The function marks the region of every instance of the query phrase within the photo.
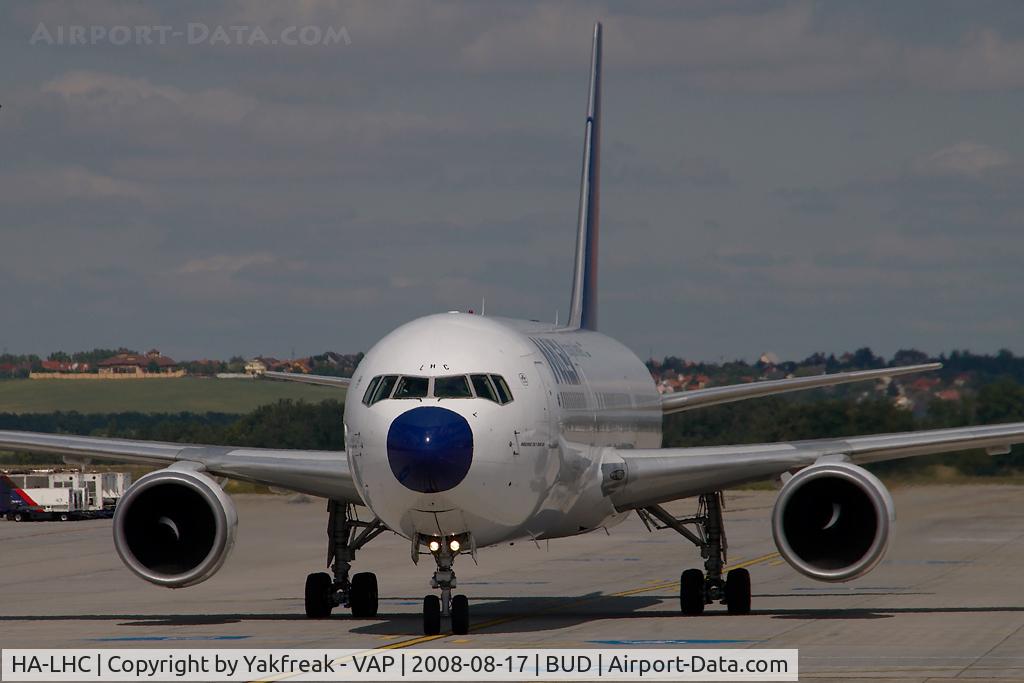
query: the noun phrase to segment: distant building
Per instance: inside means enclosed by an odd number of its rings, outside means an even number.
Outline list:
[[[309,374],[312,369],[311,363],[309,358],[305,358],[289,360],[281,360],[270,357],[256,357],[246,362],[245,369],[245,373],[252,375],[259,375],[267,371]]]
[[[41,362],[42,371],[47,372],[70,373],[85,373],[90,371],[90,367],[88,363],[67,362],[52,360],[45,360]]]
[[[267,363],[261,358],[253,358],[246,363],[244,370],[246,374],[253,375],[260,375],[267,371],[268,369]]]
[[[172,359],[162,355],[158,350],[154,349],[144,355],[140,354],[123,353],[104,360],[98,363],[98,370],[100,375],[133,375],[140,376],[155,375],[180,376],[184,373],[180,369],[178,363]]]

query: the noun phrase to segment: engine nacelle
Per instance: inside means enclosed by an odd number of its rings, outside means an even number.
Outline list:
[[[233,502],[215,481],[205,474],[179,465],[144,475],[121,498],[114,516],[113,531],[116,550],[127,567],[142,579],[161,586],[179,588],[197,584],[209,578],[220,569],[234,544],[237,522],[237,515]]]
[[[891,496],[880,480],[862,467],[844,462],[814,464],[800,471],[784,485],[773,509],[772,520],[773,535],[779,553],[796,570],[813,579],[832,582],[848,581],[862,576],[874,568],[884,556],[894,527],[895,511]]]

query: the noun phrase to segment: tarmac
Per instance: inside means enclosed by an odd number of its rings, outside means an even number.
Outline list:
[[[729,566],[748,566],[753,578],[753,612],[747,616],[728,616],[722,606],[710,606],[703,617],[679,615],[678,580],[681,569],[701,565],[697,550],[670,530],[649,532],[635,516],[606,533],[535,543],[528,541],[478,551],[479,566],[466,555],[455,566],[460,591],[470,596],[473,623],[469,635],[422,637],[420,609],[433,568],[428,557],[413,565],[407,540],[385,533],[359,553],[354,571],[376,571],[381,589],[380,615],[372,620],[356,620],[339,608],[330,620],[306,620],[302,597],[305,574],[325,569],[325,501],[298,496],[250,495],[236,496],[240,522],[237,546],[220,573],[200,586],[173,591],[146,584],[123,567],[113,548],[110,520],[22,523],[0,522],[0,646],[7,648],[175,647],[182,648],[622,647],[799,648],[801,679],[935,681],[953,678],[1024,681],[1024,487],[993,485],[912,487],[894,490],[898,518],[895,537],[884,563],[864,578],[845,584],[816,583],[797,574],[775,553],[769,523],[774,491],[740,491],[726,495]],[[683,502],[674,508],[682,514],[691,504]]]

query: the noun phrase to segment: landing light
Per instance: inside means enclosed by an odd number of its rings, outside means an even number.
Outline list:
[[[428,545],[430,552],[436,552],[441,548],[440,543],[436,540],[431,540]]]
[[[458,540],[452,539],[450,542],[449,547],[452,552],[458,552],[461,546]]]

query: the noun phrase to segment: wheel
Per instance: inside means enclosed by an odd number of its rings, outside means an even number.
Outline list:
[[[66,513],[62,513],[59,517],[60,521],[65,522],[69,520],[69,515]]]
[[[14,513],[13,518],[15,522],[20,522],[24,521],[24,517],[22,513]]]
[[[371,618],[376,616],[378,611],[378,588],[375,574],[368,572],[355,574],[352,580],[349,598],[349,602],[353,617],[360,618]]]
[[[439,597],[435,595],[429,595],[424,597],[423,606],[423,629],[425,635],[436,635],[440,633],[441,627],[441,610]]]
[[[704,576],[702,571],[698,569],[688,569],[681,574],[680,585],[680,606],[683,614],[689,616],[702,615],[705,605],[705,595]]]
[[[314,619],[321,619],[329,616],[334,606],[332,598],[333,590],[333,581],[327,573],[320,572],[307,575],[305,587],[305,609],[307,617]]]
[[[725,599],[729,614],[749,614],[751,607],[751,588],[750,575],[747,569],[741,568],[728,571],[725,589]]]
[[[452,630],[454,634],[461,635],[467,634],[469,630],[469,607],[468,598],[464,595],[459,595],[453,596],[450,607]]]

